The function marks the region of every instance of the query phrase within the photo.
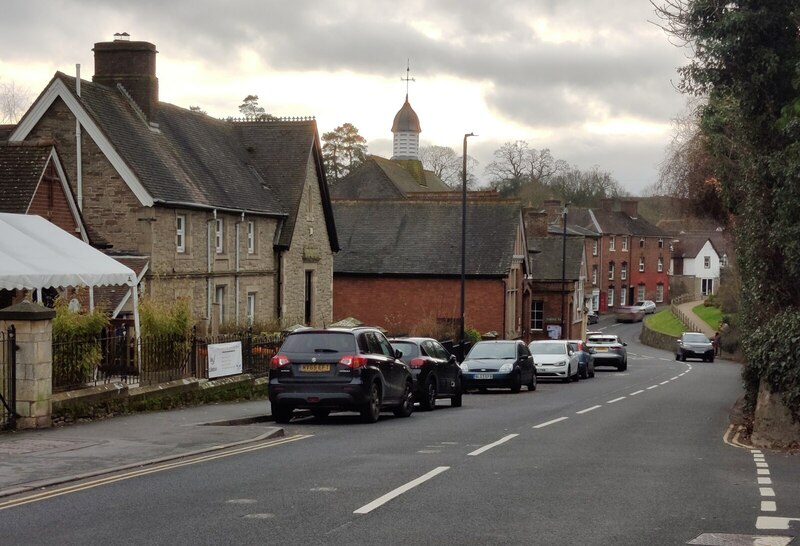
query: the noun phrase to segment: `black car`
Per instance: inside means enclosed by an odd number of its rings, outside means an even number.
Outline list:
[[[536,389],[536,374],[533,357],[525,343],[519,340],[502,341],[480,341],[474,345],[461,365],[463,386],[464,390],[478,388],[483,390],[488,387],[500,387],[510,388],[512,392],[516,393],[520,391],[523,384],[531,391]]]
[[[687,358],[701,358],[703,361],[714,362],[714,350],[712,342],[703,333],[693,332],[684,332],[677,341],[676,352],[676,360],[686,361]]]
[[[434,410],[436,399],[449,398],[453,407],[462,407],[462,389],[461,372],[455,356],[450,354],[438,341],[430,338],[411,337],[413,338],[398,338],[389,340],[393,348],[401,353],[400,359],[409,365],[414,381],[414,393],[415,399],[423,410]]]
[[[290,421],[294,409],[310,409],[316,418],[325,418],[332,409],[359,411],[365,422],[376,422],[382,409],[390,409],[399,417],[409,417],[413,410],[413,380],[409,366],[400,360],[399,355],[391,346],[385,336],[376,328],[361,327],[350,329],[302,329],[288,335],[277,354],[271,360],[268,390],[273,416],[278,424]]]
[[[590,311],[587,315],[587,320],[588,324],[597,324],[599,321],[599,317],[596,311]]]

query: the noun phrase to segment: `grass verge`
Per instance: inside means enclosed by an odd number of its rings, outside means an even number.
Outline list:
[[[672,313],[670,309],[665,309],[649,316],[645,319],[649,328],[655,331],[677,337],[681,335],[685,329],[683,323]]]
[[[698,317],[709,325],[714,330],[718,332],[722,318],[722,312],[719,307],[699,305],[691,309]]]

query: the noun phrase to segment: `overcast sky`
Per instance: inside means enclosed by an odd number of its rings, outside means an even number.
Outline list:
[[[198,105],[216,117],[235,115],[244,96],[256,93],[266,111],[278,116],[315,116],[321,133],[350,121],[368,141],[370,154],[391,156],[391,120],[404,101],[407,58],[411,65],[410,102],[422,121],[421,143],[448,146],[461,153],[463,134],[473,132],[480,136],[469,140],[469,153],[479,161],[479,179],[496,149],[505,142],[524,139],[533,148],[549,148],[554,156],[586,170],[595,165],[611,172],[627,191],[636,194],[656,180],[659,166],[672,134],[672,119],[684,111],[685,99],[675,89],[677,67],[685,63],[687,51],[673,46],[658,26],[649,0],[407,0],[403,2],[378,0],[138,0],[124,3],[101,0],[4,0],[0,28],[0,83],[13,82],[37,95],[57,70],[74,75],[76,62],[82,65],[82,78],[92,79],[94,42],[111,41],[115,32],[129,32],[131,39],[156,43],[160,99],[184,107]]]

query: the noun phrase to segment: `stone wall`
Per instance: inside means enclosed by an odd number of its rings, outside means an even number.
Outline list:
[[[640,343],[659,349],[672,352],[674,354],[676,349],[677,337],[666,334],[650,329],[647,325],[647,319],[642,321],[642,330],[640,336]]]
[[[766,383],[762,381],[759,388],[751,441],[754,446],[774,449],[793,448],[800,448],[800,422],[794,419],[790,411],[784,402],[780,393],[772,393]]]
[[[310,156],[307,166],[306,181],[295,225],[290,249],[283,253],[282,260],[283,284],[282,282],[283,298],[282,319],[288,323],[304,323],[305,283],[305,271],[313,271],[312,317],[311,325],[319,326],[333,322],[333,258],[323,211],[319,183],[313,161]]]

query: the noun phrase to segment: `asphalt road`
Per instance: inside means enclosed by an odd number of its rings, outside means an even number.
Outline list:
[[[729,409],[741,393],[738,364],[722,361],[711,363],[674,361],[674,355],[637,344],[638,325],[599,324],[599,328],[621,334],[628,343],[629,365],[625,373],[599,367],[596,378],[569,384],[541,382],[536,392],[492,392],[465,396],[463,408],[450,408],[444,400],[435,411],[401,419],[386,413],[376,425],[360,424],[356,414],[334,414],[324,422],[298,418],[286,427],[286,438],[257,443],[232,453],[148,468],[136,473],[18,497],[0,505],[0,535],[3,544],[438,544],[644,545],[685,544],[707,533],[792,536],[800,534],[800,458],[732,446],[725,439]],[[695,544],[735,544],[702,541]]]

